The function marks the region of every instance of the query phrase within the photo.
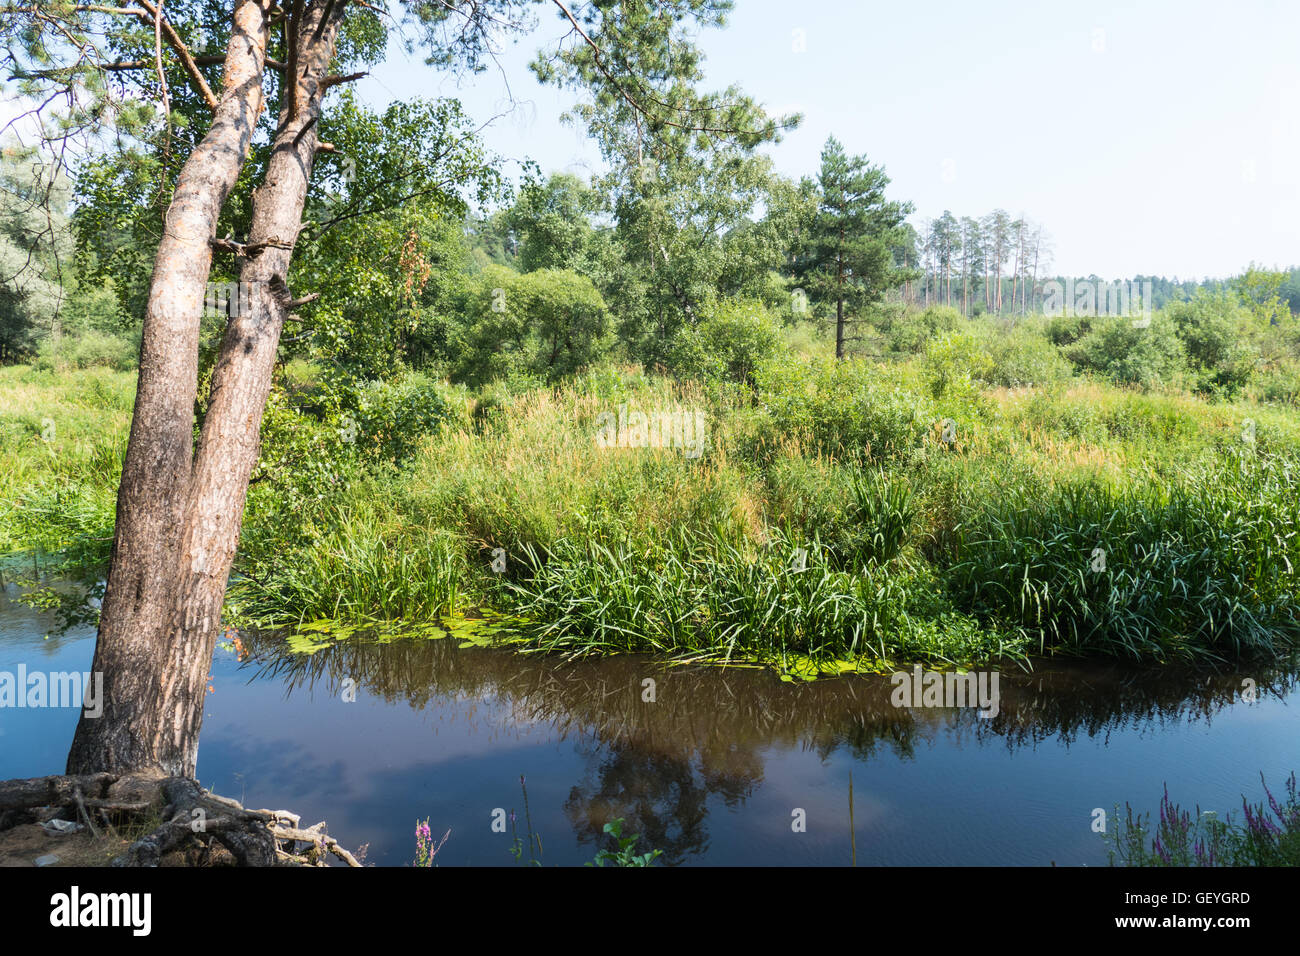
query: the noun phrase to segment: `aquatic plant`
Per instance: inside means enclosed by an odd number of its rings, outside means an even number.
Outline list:
[[[416,840],[416,854],[415,867],[433,867],[436,855],[450,836],[450,827],[441,839],[435,843],[432,837],[428,817],[423,822],[417,821],[415,830]]]
[[[1134,818],[1132,807],[1126,804],[1127,814],[1108,841],[1114,844],[1108,853],[1111,865],[1168,867],[1290,866],[1300,865],[1300,797],[1297,793],[1297,778],[1294,771],[1285,783],[1285,801],[1279,803],[1260,774],[1268,802],[1252,805],[1242,796],[1243,820],[1236,823],[1231,814],[1221,821],[1213,811],[1187,811],[1171,801],[1166,785],[1159,809],[1159,822],[1153,833],[1147,824],[1149,814]]]
[[[603,832],[611,836],[617,844],[617,851],[600,850],[593,861],[583,864],[587,866],[602,867],[608,864],[617,867],[649,867],[663,852],[657,848],[640,855],[633,852],[640,834],[633,834],[626,837],[622,837],[623,818],[618,818],[603,825]]]
[[[527,838],[526,843],[529,856],[526,865],[537,866],[542,866],[542,844],[540,835],[533,831],[526,789],[526,778],[521,773],[520,780],[525,812],[525,819],[527,830]],[[511,826],[512,842],[509,851],[518,864],[525,864],[523,857],[525,840],[518,835],[516,813],[512,807],[509,816]],[[534,857],[534,846],[537,850]]]

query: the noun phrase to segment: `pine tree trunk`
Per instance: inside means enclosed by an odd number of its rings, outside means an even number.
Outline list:
[[[314,122],[319,113],[321,86],[346,4],[311,5],[296,26],[296,92],[285,79],[285,104],[263,184],[255,193],[250,246],[267,243],[262,252],[241,261],[241,309],[230,319],[213,373],[211,398],[191,467],[193,406],[197,385],[198,326],[218,213],[244,162],[253,128],[260,111],[269,0],[241,0],[235,11],[236,30],[227,60],[227,77],[213,129],[184,166],[152,278],[135,414],[119,498],[113,557],[101,615],[94,668],[104,674],[105,704],[101,718],[80,720],[68,759],[68,773],[150,771],[194,777],[204,698],[230,568],[233,561],[287,299],[286,274],[300,222],[317,141]]]
[[[243,166],[263,103],[262,84],[270,0],[241,0],[234,12],[222,94],[209,132],[189,156],[180,173],[157,252],[144,321],[135,407],[119,490],[112,555],[92,668],[104,676],[105,702],[100,718],[81,716],[68,757],[68,773],[154,769],[176,774],[194,766],[197,746],[193,724],[202,707],[203,681],[211,657],[197,661],[198,650],[180,627],[176,597],[183,587],[181,539],[191,478],[193,414],[197,387],[198,337],[217,221],[222,207]]]

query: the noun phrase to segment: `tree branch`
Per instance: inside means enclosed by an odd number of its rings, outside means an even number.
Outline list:
[[[346,75],[331,75],[324,78],[321,82],[321,89],[326,90],[333,86],[357,80],[369,75],[367,70]]]
[[[160,16],[159,9],[148,0],[134,0],[153,17],[156,26],[166,37],[169,44],[177,54],[192,84],[210,109],[214,111],[218,108],[218,101],[199,69],[191,53],[172,26]]]

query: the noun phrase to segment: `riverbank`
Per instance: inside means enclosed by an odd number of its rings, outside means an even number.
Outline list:
[[[231,624],[292,628],[313,622],[317,634],[381,624],[442,626],[467,637],[508,633],[527,647],[574,654],[643,651],[678,659],[762,662],[791,677],[895,667],[913,661],[963,665],[1057,653],[1150,662],[1209,663],[1276,656],[1300,641],[1295,595],[1299,565],[1300,425],[1286,408],[1249,401],[1211,402],[1187,393],[1141,393],[1074,376],[1035,387],[998,387],[963,376],[939,384],[921,359],[887,365],[796,359],[762,366],[750,387],[690,385],[610,366],[560,386],[476,394],[422,378],[404,382],[404,400],[428,413],[393,451],[394,435],[364,420],[341,428],[303,413],[313,393],[312,369],[286,369],[278,393],[299,403],[271,407],[226,613]],[[100,371],[70,377],[12,368],[0,370],[0,454],[7,463],[0,537],[7,547],[59,552],[56,570],[103,560],[111,534],[115,455],[120,457],[129,410],[130,376]],[[491,627],[473,625],[480,608],[510,615]]]
[[[53,775],[37,778],[0,780],[0,866],[114,866],[123,867],[192,866],[325,866],[330,855],[355,868],[362,864],[327,833],[324,822],[302,828],[299,816],[283,810],[248,810],[230,798],[217,796],[187,778],[152,775],[99,773],[86,775]]]

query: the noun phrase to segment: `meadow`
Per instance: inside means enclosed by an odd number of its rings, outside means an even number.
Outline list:
[[[897,314],[870,329],[874,354],[836,362],[806,326],[787,323],[741,376],[670,377],[607,361],[551,384],[506,379],[474,390],[416,371],[372,386],[349,411],[323,408],[320,368],[300,359],[282,366],[263,429],[263,447],[227,603],[228,623],[262,628],[398,627],[505,612],[517,648],[576,654],[644,651],[676,659],[772,665],[789,679],[934,661],[959,666],[1039,655],[1106,656],[1144,664],[1221,662],[1287,653],[1300,637],[1294,598],[1300,561],[1300,427],[1292,397],[1277,393],[1275,372],[1253,374],[1239,390],[1208,389],[1189,378],[1138,377],[1089,366],[1085,348],[1045,317],[963,319],[950,309]],[[116,478],[129,426],[133,373],[17,366],[0,369],[0,552],[30,556],[9,562],[11,576],[30,566],[75,575],[91,587],[109,554]],[[679,429],[704,424],[695,445]]]

